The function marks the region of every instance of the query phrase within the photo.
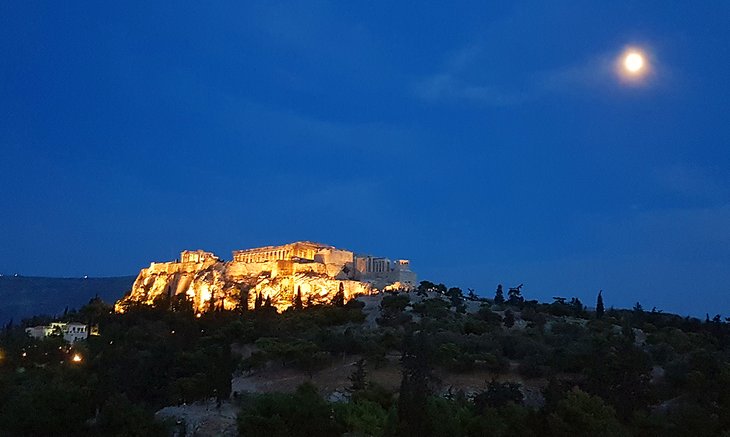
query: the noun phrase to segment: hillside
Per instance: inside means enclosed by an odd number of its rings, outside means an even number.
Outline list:
[[[62,313],[66,307],[77,308],[87,303],[89,299],[98,294],[100,298],[106,302],[113,302],[122,297],[124,293],[130,290],[135,276],[95,278],[63,278],[12,276],[1,276],[0,281],[0,299],[3,303],[0,307],[0,323],[6,323],[12,319],[18,322],[23,318],[41,314],[48,314],[52,315]]]
[[[576,299],[557,299],[550,304],[523,298],[520,286],[503,293],[500,285],[493,300],[465,294],[459,289],[424,281],[412,292],[388,292],[318,305],[304,305],[279,312],[271,303],[251,310],[195,312],[190,301],[176,300],[131,306],[123,313],[112,313],[112,307],[96,300],[82,307],[73,317],[98,326],[100,334],[70,347],[54,336],[39,340],[28,337],[21,327],[3,330],[0,341],[0,385],[6,394],[0,401],[0,435],[166,435],[176,432],[188,435],[301,436],[371,435],[376,436],[563,436],[567,435],[640,436],[728,435],[730,427],[730,325],[718,317],[704,321],[635,307],[631,310],[604,308],[602,296],[593,312]],[[47,411],[42,420],[35,420],[34,411]]]

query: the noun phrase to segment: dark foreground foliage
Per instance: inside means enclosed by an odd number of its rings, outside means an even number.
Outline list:
[[[153,413],[162,407],[213,398],[230,399],[232,374],[255,372],[267,366],[290,367],[310,376],[344,356],[359,357],[347,387],[349,402],[329,403],[313,385],[305,384],[292,394],[240,394],[238,424],[241,435],[288,436],[370,435],[375,436],[562,436],[566,435],[635,436],[730,435],[730,326],[719,316],[702,321],[644,309],[638,303],[633,310],[605,309],[599,314],[587,310],[579,300],[558,298],[548,305],[524,299],[522,287],[514,287],[495,301],[477,298],[473,292],[465,296],[460,289],[424,282],[415,293],[387,293],[380,305],[380,314],[366,324],[361,301],[329,306],[298,305],[282,313],[266,305],[249,312],[212,312],[198,317],[184,301],[159,302],[157,306],[133,308],[121,315],[96,298],[78,311],[69,311],[65,318],[98,325],[101,333],[70,348],[60,338],[30,339],[20,326],[5,326],[0,334],[0,435],[39,436],[92,435],[145,436],[170,435],[170,424],[156,421]],[[400,356],[401,380],[400,388],[393,393],[371,381],[368,372],[385,364],[396,353]],[[467,394],[446,388],[438,376],[478,371],[494,375]],[[254,352],[241,357],[234,352],[243,344]],[[526,387],[542,392],[528,400]],[[78,363],[70,359],[75,353],[84,358]]]

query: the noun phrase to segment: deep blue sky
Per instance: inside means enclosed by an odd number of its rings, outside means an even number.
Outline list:
[[[604,289],[607,305],[631,306],[634,302],[684,314],[730,313],[730,3],[643,1],[464,2],[433,7],[429,2],[354,3],[180,2],[40,2],[0,2],[0,272],[50,276],[128,275],[153,261],[171,260],[184,248],[205,248],[228,258],[234,249],[306,239],[394,258],[407,256],[420,277],[492,295],[496,283],[524,284],[527,297],[577,296],[592,306],[598,289]],[[628,45],[641,46],[652,58],[653,73],[640,87],[622,84],[607,65]]]

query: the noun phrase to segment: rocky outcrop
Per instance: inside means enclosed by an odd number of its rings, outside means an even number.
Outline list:
[[[253,309],[258,296],[281,311],[293,305],[296,297],[301,294],[303,304],[328,304],[341,290],[346,301],[360,295],[372,294],[382,290],[412,289],[416,282],[416,275],[409,268],[409,261],[402,259],[392,262],[387,258],[361,255],[329,245],[304,241],[278,246],[269,246],[233,251],[233,261],[225,262],[212,253],[200,250],[181,252],[180,261],[151,264],[148,268],[142,269],[130,292],[114,306],[117,312],[124,312],[127,307],[134,305],[151,305],[157,302],[174,302],[182,296],[191,303],[195,311],[200,313],[214,309]]]
[[[324,304],[331,302],[336,293],[342,288],[346,301],[358,295],[376,293],[370,283],[347,279],[340,279],[338,275],[330,276],[326,268],[318,268],[316,264],[284,272],[276,269],[256,268],[235,261],[225,262],[217,260],[208,260],[200,263],[184,262],[152,263],[149,268],[142,269],[131,290],[125,297],[116,303],[115,308],[117,312],[122,312],[130,305],[151,305],[158,301],[183,295],[191,302],[196,312],[203,312],[216,308],[230,310],[238,308],[253,309],[256,295],[260,294],[263,300],[268,299],[281,312],[293,304],[297,293],[301,292],[303,303]]]

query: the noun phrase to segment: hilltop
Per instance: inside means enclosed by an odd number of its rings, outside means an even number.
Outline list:
[[[260,247],[233,251],[231,261],[225,261],[213,253],[201,250],[183,250],[178,260],[167,262],[154,262],[147,268],[141,270],[130,292],[114,306],[117,312],[123,312],[127,307],[141,304],[152,305],[161,300],[173,301],[183,299],[189,300],[197,313],[215,310],[252,309],[265,302],[282,311],[298,303],[326,304],[336,299],[348,300],[355,296],[396,289],[409,290],[417,286],[416,275],[410,269],[410,261],[403,259],[392,261],[388,258],[357,253],[325,244],[306,241],[298,241],[284,245]]]

